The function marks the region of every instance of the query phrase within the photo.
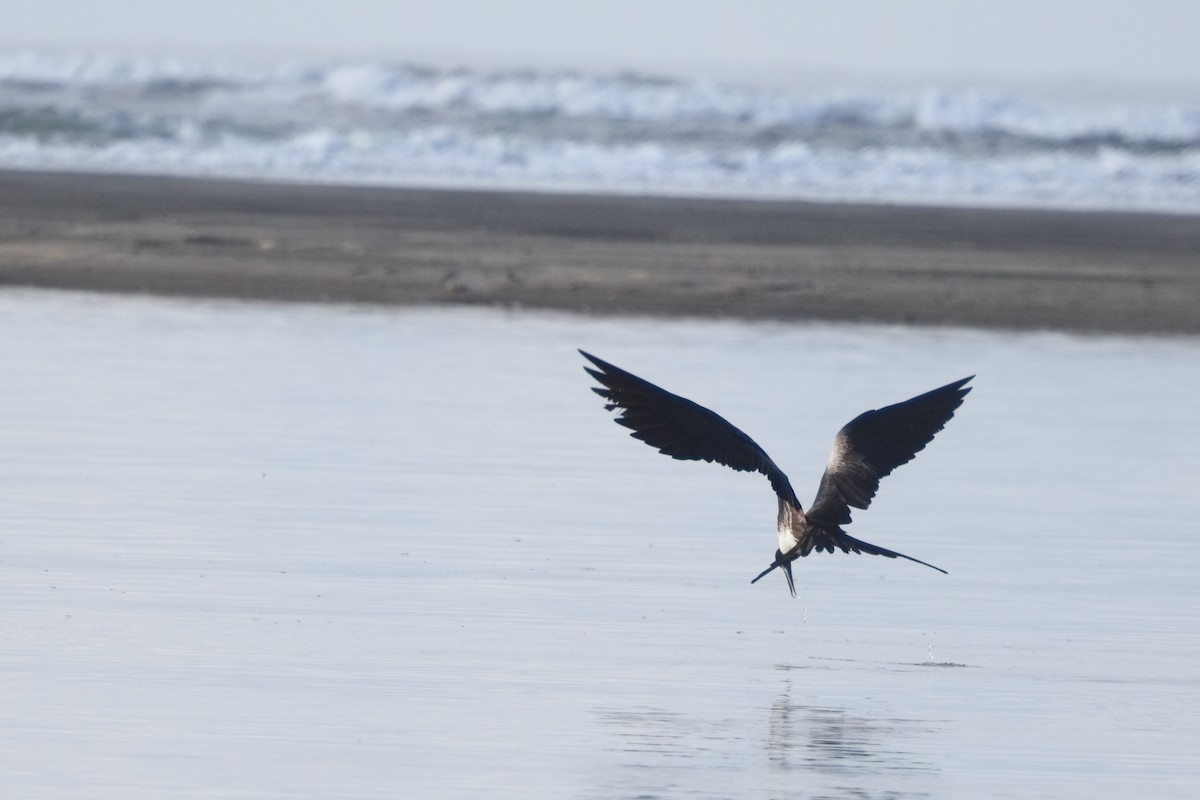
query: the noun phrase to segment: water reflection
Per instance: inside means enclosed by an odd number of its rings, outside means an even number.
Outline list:
[[[659,759],[687,759],[712,749],[702,743],[694,719],[680,713],[654,708],[625,709],[600,709],[596,713],[601,725],[610,729],[616,740],[613,750],[627,755],[631,761],[642,761],[648,758]]]
[[[713,720],[699,714],[684,713],[651,707],[635,707],[626,709],[598,709],[593,712],[610,743],[601,777],[597,785],[599,796],[649,798],[676,796],[683,790],[690,797],[729,797],[732,789],[713,780],[713,773],[728,775],[741,769],[740,747],[741,737],[733,733],[727,720]]]
[[[938,774],[938,768],[905,747],[935,732],[926,721],[890,717],[868,718],[843,707],[799,701],[793,697],[793,681],[789,677],[769,712],[768,755],[771,768],[780,772],[809,773],[818,778],[835,779],[836,789],[847,797],[915,797],[928,795],[929,778]],[[930,748],[915,748],[928,753]],[[782,665],[776,669],[792,669]]]
[[[746,721],[666,707],[593,708],[605,745],[598,759],[599,776],[593,783],[594,796],[652,798],[685,795],[692,797],[756,796],[761,789],[773,797],[820,798],[921,798],[936,795],[941,769],[929,760],[939,728],[928,721],[890,716],[870,717],[861,706],[848,707],[804,697],[803,683],[788,676],[767,711],[766,742],[751,733]],[[768,772],[756,770],[765,749]],[[794,667],[779,666],[775,669],[790,672]]]

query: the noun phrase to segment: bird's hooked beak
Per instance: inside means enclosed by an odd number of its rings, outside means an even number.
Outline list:
[[[792,562],[788,561],[782,565],[787,581],[789,590],[792,597],[795,598],[797,594],[794,583],[792,568]]]
[[[788,559],[783,555],[781,551],[777,550],[775,560],[771,565],[752,580],[751,583],[755,583],[778,567],[782,567],[787,580],[790,593],[794,597],[798,596],[795,589],[791,562],[795,559]]]

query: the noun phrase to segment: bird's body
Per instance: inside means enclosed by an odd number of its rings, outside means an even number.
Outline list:
[[[787,477],[756,442],[718,414],[580,350],[596,368],[584,367],[604,387],[592,389],[608,401],[607,410],[620,410],[616,422],[632,430],[630,434],[676,459],[713,461],[740,471],[755,471],[766,475],[778,499],[777,531],[778,547],[774,562],[751,582],[782,566],[791,592],[795,595],[791,564],[795,559],[817,552],[852,552],[906,559],[945,572],[921,560],[853,538],[841,528],[851,522],[850,508],[867,509],[883,477],[910,460],[942,429],[969,391],[969,377],[911,399],[860,415],[839,430],[814,502],[805,513]]]

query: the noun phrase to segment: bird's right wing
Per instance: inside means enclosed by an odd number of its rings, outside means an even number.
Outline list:
[[[592,390],[608,401],[607,410],[621,410],[615,422],[632,430],[631,436],[676,459],[715,462],[739,471],[755,471],[766,475],[777,495],[799,508],[799,503],[787,477],[749,436],[714,412],[687,399],[669,392],[611,364],[579,350],[597,369],[584,369],[602,385]]]
[[[971,388],[965,386],[971,376],[902,402],[861,414],[842,428],[838,433],[815,499],[807,514],[811,520],[841,525],[851,523],[850,507],[867,509],[875,495],[881,479],[914,458],[948,422]]]

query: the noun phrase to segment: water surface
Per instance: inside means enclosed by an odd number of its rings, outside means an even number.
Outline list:
[[[192,302],[5,289],[0,295],[0,486],[0,706],[0,766],[12,797],[276,797],[1190,797],[1200,777],[1200,553],[1197,548],[1200,346],[1195,339],[1082,337],[886,327],[596,319],[541,313]],[[612,424],[581,368],[580,346],[714,408],[755,437],[790,476],[803,502],[814,493],[834,431],[854,415],[976,372],[976,390],[928,450],[886,480],[871,511],[857,514],[853,534],[947,568],[947,577],[915,564],[862,556],[814,556],[798,565],[799,599],[790,599],[782,577],[748,584],[774,553],[774,498],[762,477],[662,458]]]

